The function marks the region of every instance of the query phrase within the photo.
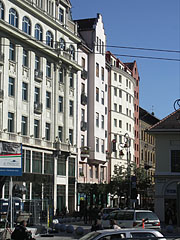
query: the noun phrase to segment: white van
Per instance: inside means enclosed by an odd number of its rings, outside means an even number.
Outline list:
[[[145,228],[160,229],[160,221],[156,214],[153,212],[149,210],[119,210],[111,212],[105,219],[102,219],[102,224],[103,228],[109,228],[110,226],[110,220],[112,219],[116,220],[116,222],[121,228],[125,228],[142,227],[142,220],[144,219],[145,221],[144,226]]]

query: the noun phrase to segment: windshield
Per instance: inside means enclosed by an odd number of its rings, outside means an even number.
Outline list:
[[[101,234],[97,232],[96,232],[91,232],[87,234],[78,240],[92,240],[97,236]]]
[[[151,212],[137,212],[136,215],[136,220],[148,219],[149,220],[159,220],[155,213]]]

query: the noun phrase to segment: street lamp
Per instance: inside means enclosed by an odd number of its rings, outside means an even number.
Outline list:
[[[128,133],[125,133],[124,138],[124,142],[119,144],[119,148],[120,152],[119,153],[120,157],[123,157],[124,156],[123,149],[126,149],[127,155],[127,169],[128,183],[128,187],[127,202],[128,207],[130,207],[131,190],[131,169],[130,160],[131,162],[130,156],[130,152],[129,147],[130,149],[130,138]]]

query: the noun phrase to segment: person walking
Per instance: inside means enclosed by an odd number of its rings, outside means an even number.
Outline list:
[[[13,232],[11,236],[11,239],[16,240],[28,240],[33,239],[32,236],[32,235],[31,231],[28,231],[26,227],[27,226],[27,222],[24,220],[20,222],[20,224],[16,226],[14,231]]]
[[[110,222],[110,228],[113,229],[121,229],[121,228],[116,222],[114,219],[111,219]]]

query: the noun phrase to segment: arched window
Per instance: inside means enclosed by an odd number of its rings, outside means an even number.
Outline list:
[[[71,56],[74,61],[75,59],[75,48],[71,45],[70,44],[69,51]]]
[[[66,43],[65,45],[65,40],[62,38],[61,37],[59,41],[60,45],[60,50],[64,50],[63,51],[65,50]]]
[[[11,8],[9,11],[9,24],[10,24],[15,27],[18,27],[18,15],[15,9]]]
[[[0,0],[0,19],[4,19],[4,6],[2,2]]]
[[[49,47],[53,47],[53,36],[51,32],[49,31],[47,31],[46,34],[46,45],[51,46]]]
[[[24,16],[22,22],[22,31],[28,34],[29,36],[31,33],[31,26],[30,19],[28,17]]]
[[[40,41],[42,41],[43,36],[42,38],[43,35],[42,32],[42,27],[38,24],[36,24],[35,27],[35,38]]]

